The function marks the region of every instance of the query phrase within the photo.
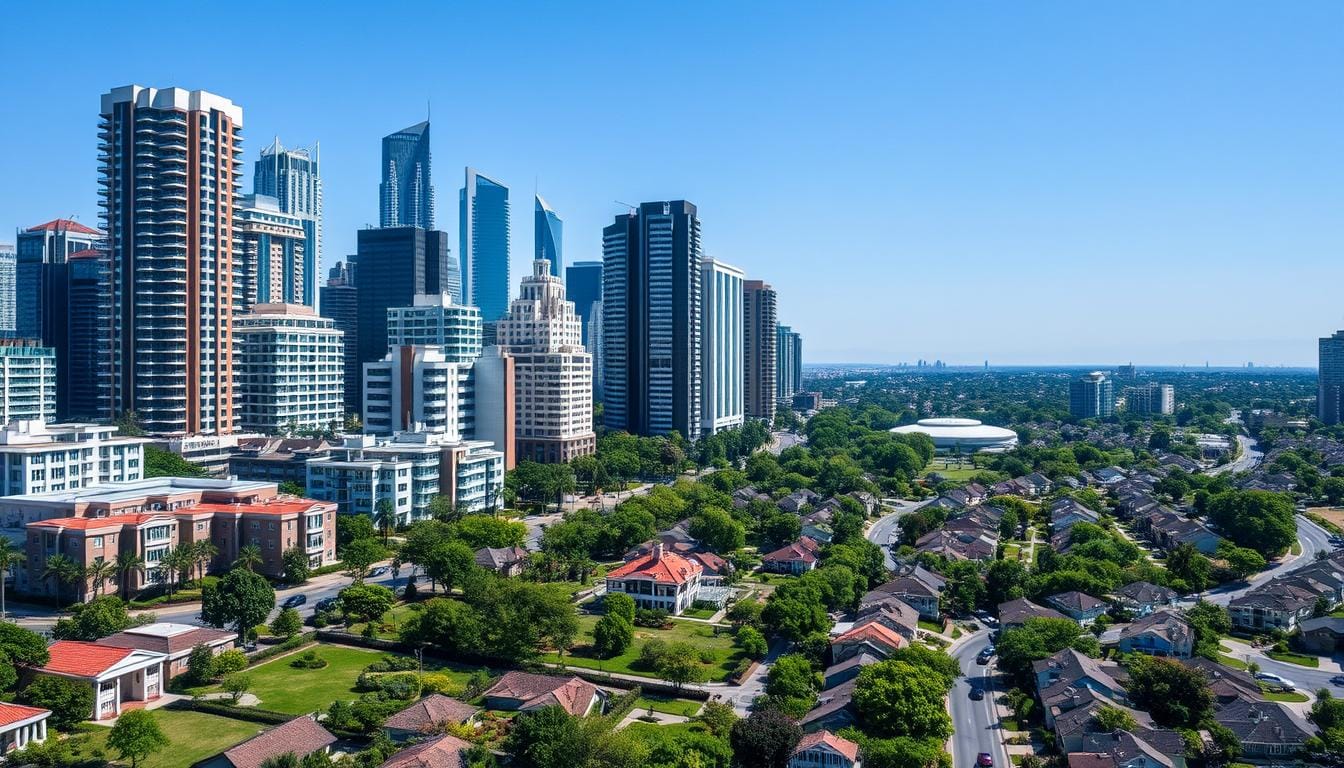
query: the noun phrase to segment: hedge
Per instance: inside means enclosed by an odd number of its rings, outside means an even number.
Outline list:
[[[314,631],[309,631],[292,637],[281,643],[251,653],[248,657],[251,666],[316,641],[318,633]]]
[[[270,725],[279,725],[294,719],[296,715],[252,707],[240,707],[224,703],[219,700],[193,699],[181,699],[164,705],[166,709],[184,709],[228,717],[234,719]]]

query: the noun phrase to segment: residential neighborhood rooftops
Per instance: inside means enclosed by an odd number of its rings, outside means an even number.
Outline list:
[[[457,699],[436,693],[429,695],[394,714],[385,721],[384,728],[421,733],[429,733],[440,728],[447,723],[462,723],[471,719],[480,709]]]
[[[450,735],[444,735],[418,743],[395,753],[378,767],[381,768],[463,768],[467,764],[463,754],[472,747],[470,743]]]
[[[761,561],[768,562],[791,562],[797,560],[810,563],[817,561],[819,547],[815,541],[808,537],[804,536],[794,542],[763,556]]]
[[[1071,591],[1049,596],[1046,600],[1062,610],[1081,612],[1094,610],[1107,605],[1104,601],[1082,592],[1076,591]]]
[[[128,649],[138,649],[157,652],[171,655],[177,653],[190,650],[197,644],[216,644],[236,639],[236,633],[224,630],[164,622],[139,627],[133,627],[98,640],[99,645]]]
[[[519,701],[519,709],[532,709],[549,705],[558,705],[571,714],[581,716],[587,713],[598,690],[596,686],[577,677],[570,677],[536,674],[519,671],[510,671],[501,677],[498,681],[482,694],[486,699],[497,698]]]
[[[299,716],[225,751],[222,756],[234,768],[259,768],[267,759],[290,753],[301,757],[328,748],[337,738],[316,722],[312,716]]]
[[[42,708],[4,702],[0,702],[0,727],[12,725],[33,719],[44,717],[50,715],[50,711]]]
[[[682,584],[704,571],[700,564],[674,552],[665,551],[661,545],[655,545],[652,552],[629,561],[607,573],[607,579],[648,579],[659,583]]]
[[[823,745],[842,755],[850,761],[857,760],[859,747],[856,743],[825,730],[821,730],[805,734],[791,752],[791,756]]]
[[[997,610],[1000,621],[1003,625],[1019,625],[1032,618],[1049,618],[1068,619],[1061,613],[1051,608],[1039,605],[1025,598],[1019,598],[999,605]]]

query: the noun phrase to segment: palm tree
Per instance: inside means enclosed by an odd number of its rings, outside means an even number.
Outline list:
[[[61,588],[61,584],[72,584],[84,576],[84,570],[73,559],[62,553],[57,553],[48,558],[42,576],[44,580],[50,578],[57,582],[56,599],[57,606],[59,609]]]
[[[218,547],[206,538],[193,544],[193,549],[198,581],[204,576],[210,564],[219,553]]]
[[[143,558],[131,551],[125,551],[118,554],[114,562],[115,571],[120,576],[120,585],[124,600],[130,600],[129,587],[131,574],[135,572],[142,572],[145,564]]]
[[[5,585],[9,572],[12,568],[25,562],[26,558],[25,554],[8,538],[0,537],[0,621],[6,616],[5,605]]]
[[[106,581],[110,580],[115,573],[116,568],[113,563],[102,558],[98,558],[86,568],[86,576],[91,579],[95,598],[101,595],[102,589]]]
[[[239,549],[238,556],[233,563],[234,567],[244,568],[250,571],[254,570],[254,567],[263,563],[264,559],[262,552],[259,546],[255,544],[247,544]]]
[[[393,516],[395,515],[391,501],[387,499],[381,499],[376,503],[373,517],[375,523],[378,527],[382,535],[384,545],[388,544],[389,533],[394,524]]]

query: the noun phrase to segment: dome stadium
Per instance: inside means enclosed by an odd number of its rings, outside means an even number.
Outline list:
[[[1001,452],[1011,450],[1017,446],[1018,438],[1015,432],[1004,428],[986,425],[977,420],[962,418],[931,418],[920,420],[915,424],[891,428],[891,432],[899,434],[921,433],[931,438],[938,453],[950,453]]]

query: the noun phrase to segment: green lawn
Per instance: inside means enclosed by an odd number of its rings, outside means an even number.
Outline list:
[[[926,619],[920,618],[918,621],[918,627],[927,631],[941,634],[943,630],[943,625]]]
[[[679,735],[695,733],[707,733],[705,726],[699,723],[658,724],[642,722],[633,722],[623,730],[635,737],[655,744],[661,744],[665,740]]]
[[[1311,700],[1307,695],[1297,691],[1287,692],[1276,692],[1268,690],[1265,686],[1261,686],[1263,696],[1266,700],[1270,701],[1292,703],[1302,703]]]
[[[717,611],[710,609],[703,609],[691,608],[682,612],[681,616],[686,618],[707,619],[711,618]]]
[[[646,714],[651,707],[656,712],[692,717],[702,708],[702,702],[692,700],[650,696],[640,696],[632,712],[636,716]]]
[[[1295,664],[1301,666],[1313,668],[1319,667],[1319,657],[1300,654],[1292,652],[1280,652],[1271,650],[1265,653],[1269,658],[1286,663]]]
[[[930,474],[937,474],[949,481],[956,482],[969,482],[975,475],[984,471],[983,469],[974,467],[944,468],[946,465],[942,462],[935,460],[926,470],[923,476],[926,477]]]
[[[1246,662],[1242,660],[1226,654],[1219,654],[1218,657],[1219,662],[1229,667],[1240,670],[1245,670],[1249,667]]]
[[[639,666],[638,659],[643,646],[648,639],[659,638],[669,642],[686,642],[712,657],[712,661],[702,665],[709,681],[724,681],[742,657],[741,651],[735,647],[732,634],[727,629],[715,637],[714,625],[673,620],[672,629],[652,629],[635,626],[635,640],[625,653],[609,659],[601,659],[591,656],[592,631],[599,617],[594,615],[579,615],[578,644],[562,659],[565,664],[611,672],[653,677],[654,672]],[[541,657],[543,661],[554,663],[562,661],[556,653],[548,653]]]
[[[216,754],[266,730],[267,726],[205,713],[160,709],[151,712],[170,742],[169,746],[140,763],[141,768],[187,768],[197,762]],[[115,759],[118,755],[106,747],[106,740],[111,728],[86,724],[80,728],[90,734],[90,747],[105,750],[107,759]]]
[[[354,688],[357,678],[364,668],[386,654],[377,651],[329,645],[318,645],[314,647],[318,656],[329,663],[322,669],[307,670],[289,666],[298,655],[287,655],[250,668],[245,672],[252,680],[250,691],[259,698],[261,708],[295,715],[325,710],[338,699],[353,700],[360,694]],[[192,690],[215,691],[220,689],[216,687]]]

